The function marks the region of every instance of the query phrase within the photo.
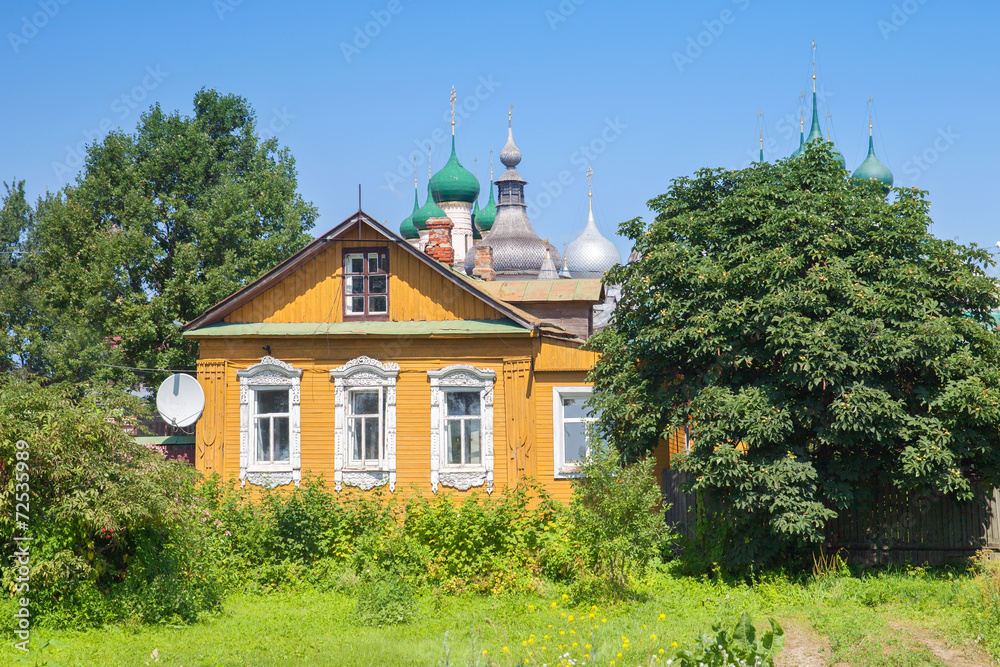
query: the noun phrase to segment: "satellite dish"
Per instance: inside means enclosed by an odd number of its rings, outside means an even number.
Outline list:
[[[161,384],[157,392],[156,402],[158,412],[165,421],[175,427],[185,427],[193,425],[201,416],[205,407],[205,397],[201,386],[195,378],[188,374],[181,373],[172,375],[165,380]]]

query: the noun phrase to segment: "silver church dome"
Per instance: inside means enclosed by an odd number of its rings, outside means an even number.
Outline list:
[[[501,160],[508,169],[495,183],[498,194],[495,220],[490,232],[477,246],[489,246],[492,250],[494,272],[497,279],[536,279],[546,257],[546,249],[557,267],[561,262],[561,255],[554,245],[540,239],[533,229],[527,215],[524,194],[525,181],[514,169],[521,160],[521,153],[514,143],[509,116],[508,139],[501,153]],[[467,259],[464,267],[468,273],[474,263],[474,252],[469,252],[473,257],[471,262]]]
[[[607,270],[622,262],[621,255],[615,244],[602,235],[596,226],[591,203],[589,207],[588,220],[581,234],[566,247],[566,267],[573,278],[601,278]],[[587,195],[592,198],[592,193]]]

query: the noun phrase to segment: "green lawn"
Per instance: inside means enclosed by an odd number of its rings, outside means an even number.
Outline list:
[[[829,577],[818,582],[794,583],[782,577],[770,577],[751,586],[678,576],[668,567],[650,576],[641,587],[639,601],[595,610],[585,602],[573,606],[554,585],[544,595],[512,594],[488,597],[429,595],[421,596],[417,619],[409,625],[380,629],[357,626],[353,621],[354,599],[348,594],[310,590],[230,597],[222,613],[193,626],[128,629],[115,627],[83,632],[35,629],[32,640],[34,648],[51,639],[56,641],[27,664],[126,666],[149,664],[183,667],[218,665],[455,665],[524,664],[524,658],[543,664],[568,651],[575,659],[587,654],[597,664],[635,665],[667,660],[675,650],[674,643],[684,646],[717,621],[732,625],[745,609],[761,628],[769,615],[811,627],[826,640],[826,659],[852,665],[945,665],[923,641],[899,631],[899,624],[952,645],[974,644],[977,633],[968,616],[979,600],[970,575],[912,570],[858,577]],[[10,664],[18,655],[7,641],[0,651],[0,664]]]

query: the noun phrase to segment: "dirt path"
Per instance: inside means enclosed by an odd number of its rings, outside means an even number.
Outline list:
[[[775,658],[775,667],[827,667],[830,663],[831,650],[827,639],[818,633],[805,621],[797,619],[782,619],[780,622],[785,634],[785,641],[784,648]],[[845,667],[844,663],[838,663],[838,666]]]
[[[893,629],[905,635],[924,646],[942,662],[949,667],[993,667],[994,663],[979,650],[970,646],[954,645],[939,637],[930,630],[899,620],[887,619],[888,625]]]

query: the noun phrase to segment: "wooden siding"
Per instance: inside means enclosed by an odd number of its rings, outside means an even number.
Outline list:
[[[521,338],[450,340],[419,338],[407,339],[325,340],[320,338],[268,340],[272,355],[303,370],[301,381],[301,454],[303,477],[322,474],[332,482],[334,471],[334,384],[328,371],[362,355],[401,365],[397,383],[397,492],[430,494],[430,387],[426,371],[460,363],[494,370],[497,376],[494,392],[494,475],[496,490],[517,482],[524,473],[536,478],[558,499],[567,503],[571,495],[570,481],[553,479],[552,386],[585,385],[585,372],[544,373],[544,381],[532,370],[531,355],[534,340]],[[214,405],[211,416],[198,421],[196,466],[205,473],[218,472],[227,480],[239,475],[239,382],[236,371],[260,362],[261,340],[236,339],[204,340],[200,344],[199,379]]]
[[[554,498],[567,504],[572,498],[572,482],[568,479],[555,479],[554,420],[553,388],[560,386],[590,386],[586,381],[586,372],[546,372],[535,374],[535,419],[537,463],[537,478],[550,492]]]
[[[535,370],[539,372],[552,371],[590,371],[600,357],[599,353],[580,349],[580,343],[543,337],[540,341],[540,346],[535,362]]]
[[[226,323],[267,322],[343,322],[343,250],[355,247],[389,247],[389,320],[395,321],[486,320],[502,319],[507,316],[431,269],[406,250],[378,235],[369,228],[363,226],[360,240],[356,230],[349,231],[343,240],[329,241],[329,247],[271,288],[226,316]]]

